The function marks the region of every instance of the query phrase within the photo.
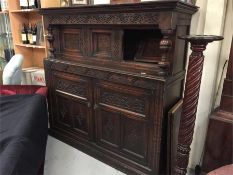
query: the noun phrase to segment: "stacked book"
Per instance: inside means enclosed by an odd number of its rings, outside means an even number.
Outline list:
[[[22,85],[35,85],[46,86],[45,79],[44,69],[36,67],[29,67],[31,68],[26,68],[22,69]]]

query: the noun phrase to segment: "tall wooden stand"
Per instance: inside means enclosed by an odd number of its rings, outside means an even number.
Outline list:
[[[217,36],[204,36],[206,35],[200,36],[183,36],[179,38],[187,41],[191,43],[191,48],[192,52],[189,58],[189,62],[186,80],[184,96],[183,102],[183,106],[180,123],[179,133],[178,137],[177,156],[175,169],[174,175],[186,175],[187,169],[189,159],[190,147],[193,137],[194,127],[195,123],[198,100],[200,87],[202,74],[204,58],[203,52],[206,48],[207,44],[211,42],[224,39],[223,37]]]

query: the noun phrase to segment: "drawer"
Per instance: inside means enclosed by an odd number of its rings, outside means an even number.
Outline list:
[[[149,115],[149,105],[150,99],[151,94],[146,90],[138,88],[127,86],[116,84],[104,82],[105,83],[100,83],[95,85],[96,104],[103,106],[110,107],[108,108],[113,108],[116,110],[120,110],[121,113],[130,114],[134,113],[133,114],[138,116],[145,117]]]
[[[82,99],[86,99],[87,101],[88,96],[90,96],[89,91],[90,93],[90,81],[86,78],[80,76],[64,73],[59,72],[55,72],[53,73],[54,81],[54,87],[56,91],[72,96]]]

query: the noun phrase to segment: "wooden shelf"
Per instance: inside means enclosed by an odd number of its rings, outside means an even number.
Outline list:
[[[43,46],[36,45],[24,44],[20,44],[22,43],[18,44],[15,44],[15,46],[25,47],[30,48],[40,49],[44,49],[47,47]]]
[[[9,12],[14,13],[34,13],[40,11],[37,9],[21,9],[19,10],[12,10]]]
[[[39,9],[21,9],[20,6],[20,1],[18,0],[7,0],[9,9],[9,14],[12,32],[12,36],[14,45],[14,49],[16,54],[21,54],[25,57],[24,58],[23,68],[32,67],[39,67],[43,68],[43,61],[47,56],[46,46],[46,42],[39,45],[22,44],[21,32],[23,23],[24,24],[34,24],[38,23],[38,22],[43,24],[43,18],[39,13]]]

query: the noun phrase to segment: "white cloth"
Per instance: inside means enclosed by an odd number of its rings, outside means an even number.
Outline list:
[[[23,60],[24,59],[23,55],[19,54],[15,54],[10,60],[5,67],[3,71],[2,80],[3,78],[3,84],[6,85],[21,85],[22,68]]]

